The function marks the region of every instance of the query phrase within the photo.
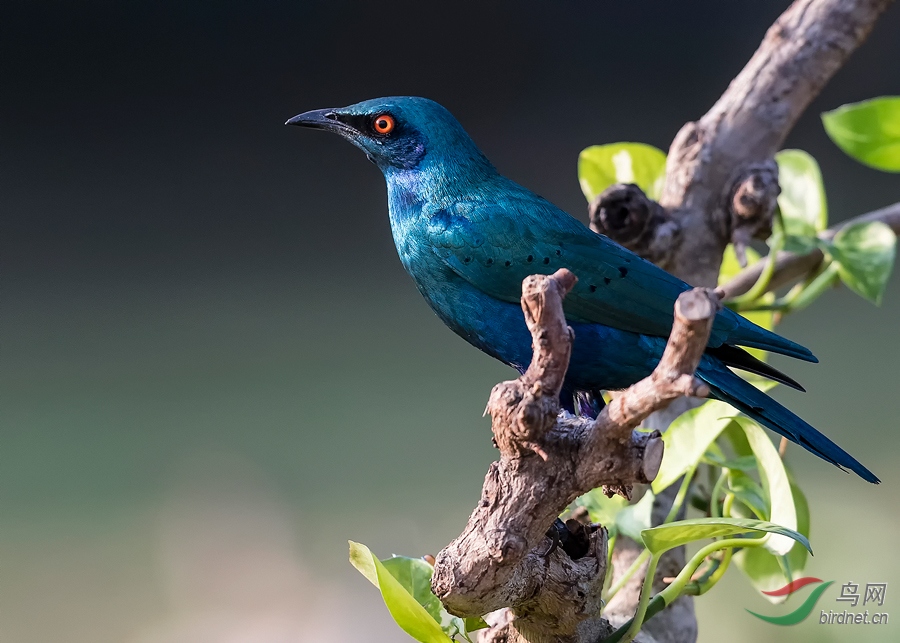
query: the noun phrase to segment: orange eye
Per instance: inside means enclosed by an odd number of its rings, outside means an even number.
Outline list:
[[[374,128],[377,133],[385,135],[390,133],[395,128],[395,122],[392,116],[387,114],[383,114],[376,117],[374,121]]]

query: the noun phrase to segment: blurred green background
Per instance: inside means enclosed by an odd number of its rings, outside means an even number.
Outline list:
[[[0,330],[0,640],[4,643],[241,643],[403,641],[374,591],[346,562],[346,539],[362,541],[380,555],[435,553],[462,529],[494,452],[482,411],[491,387],[511,372],[465,345],[431,314],[397,261],[389,234],[382,178],[359,152],[333,138],[281,127],[296,112],[393,93],[434,97],[453,110],[500,169],[584,219],[586,207],[575,177],[576,154],[589,144],[635,139],[666,148],[681,124],[704,113],[743,65],[786,2],[458,3],[425,7],[411,2],[45,3],[5,2],[0,39],[0,260],[3,278]],[[897,436],[900,278],[894,278],[880,310],[840,289],[781,326],[782,333],[812,348],[822,363],[776,362],[810,390],[775,394],[882,476],[882,486],[869,486],[792,447],[789,458],[811,502],[815,556],[806,571],[826,580],[888,583],[884,608],[895,620],[886,626],[819,626],[814,620],[784,629],[755,620],[743,608],[777,614],[735,571],[697,604],[702,641],[900,641],[900,481]],[[814,153],[822,166],[833,222],[900,200],[900,178],[856,165],[828,141],[816,115],[839,104],[900,91],[900,10],[894,8],[811,108],[787,143]],[[842,610],[830,591],[818,607]]]

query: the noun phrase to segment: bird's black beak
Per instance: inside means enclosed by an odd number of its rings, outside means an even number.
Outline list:
[[[285,125],[293,125],[315,129],[320,129],[337,133],[345,136],[351,133],[355,133],[355,130],[340,120],[338,113],[333,109],[321,109],[306,112],[293,117],[286,121]]]

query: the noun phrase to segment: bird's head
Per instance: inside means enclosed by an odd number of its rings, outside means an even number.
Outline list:
[[[347,107],[315,110],[300,114],[288,120],[286,124],[330,131],[338,134],[364,151],[369,159],[386,173],[440,166],[468,167],[473,170],[494,172],[493,168],[458,122],[444,107],[428,99],[416,97],[388,97],[361,102]]]

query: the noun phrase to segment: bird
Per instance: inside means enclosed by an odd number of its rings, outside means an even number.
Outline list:
[[[329,131],[339,135],[363,151],[382,172],[387,186],[390,227],[400,260],[429,306],[451,330],[485,353],[524,373],[532,357],[532,340],[520,307],[522,280],[531,274],[550,274],[567,267],[579,280],[563,301],[564,314],[575,335],[570,362],[560,396],[560,405],[571,412],[592,415],[602,408],[602,391],[624,389],[650,374],[660,360],[672,327],[675,299],[692,286],[588,227],[540,196],[500,174],[450,112],[438,103],[422,97],[398,96],[368,100],[345,107],[311,110],[290,118],[285,124]],[[797,382],[743,349],[756,348],[811,362],[818,361],[809,349],[759,326],[725,307],[714,318],[708,345],[695,374],[708,385],[710,397],[726,402],[755,421],[838,467],[851,470],[870,483],[880,479],[838,445],[731,369],[738,368],[802,390]]]

